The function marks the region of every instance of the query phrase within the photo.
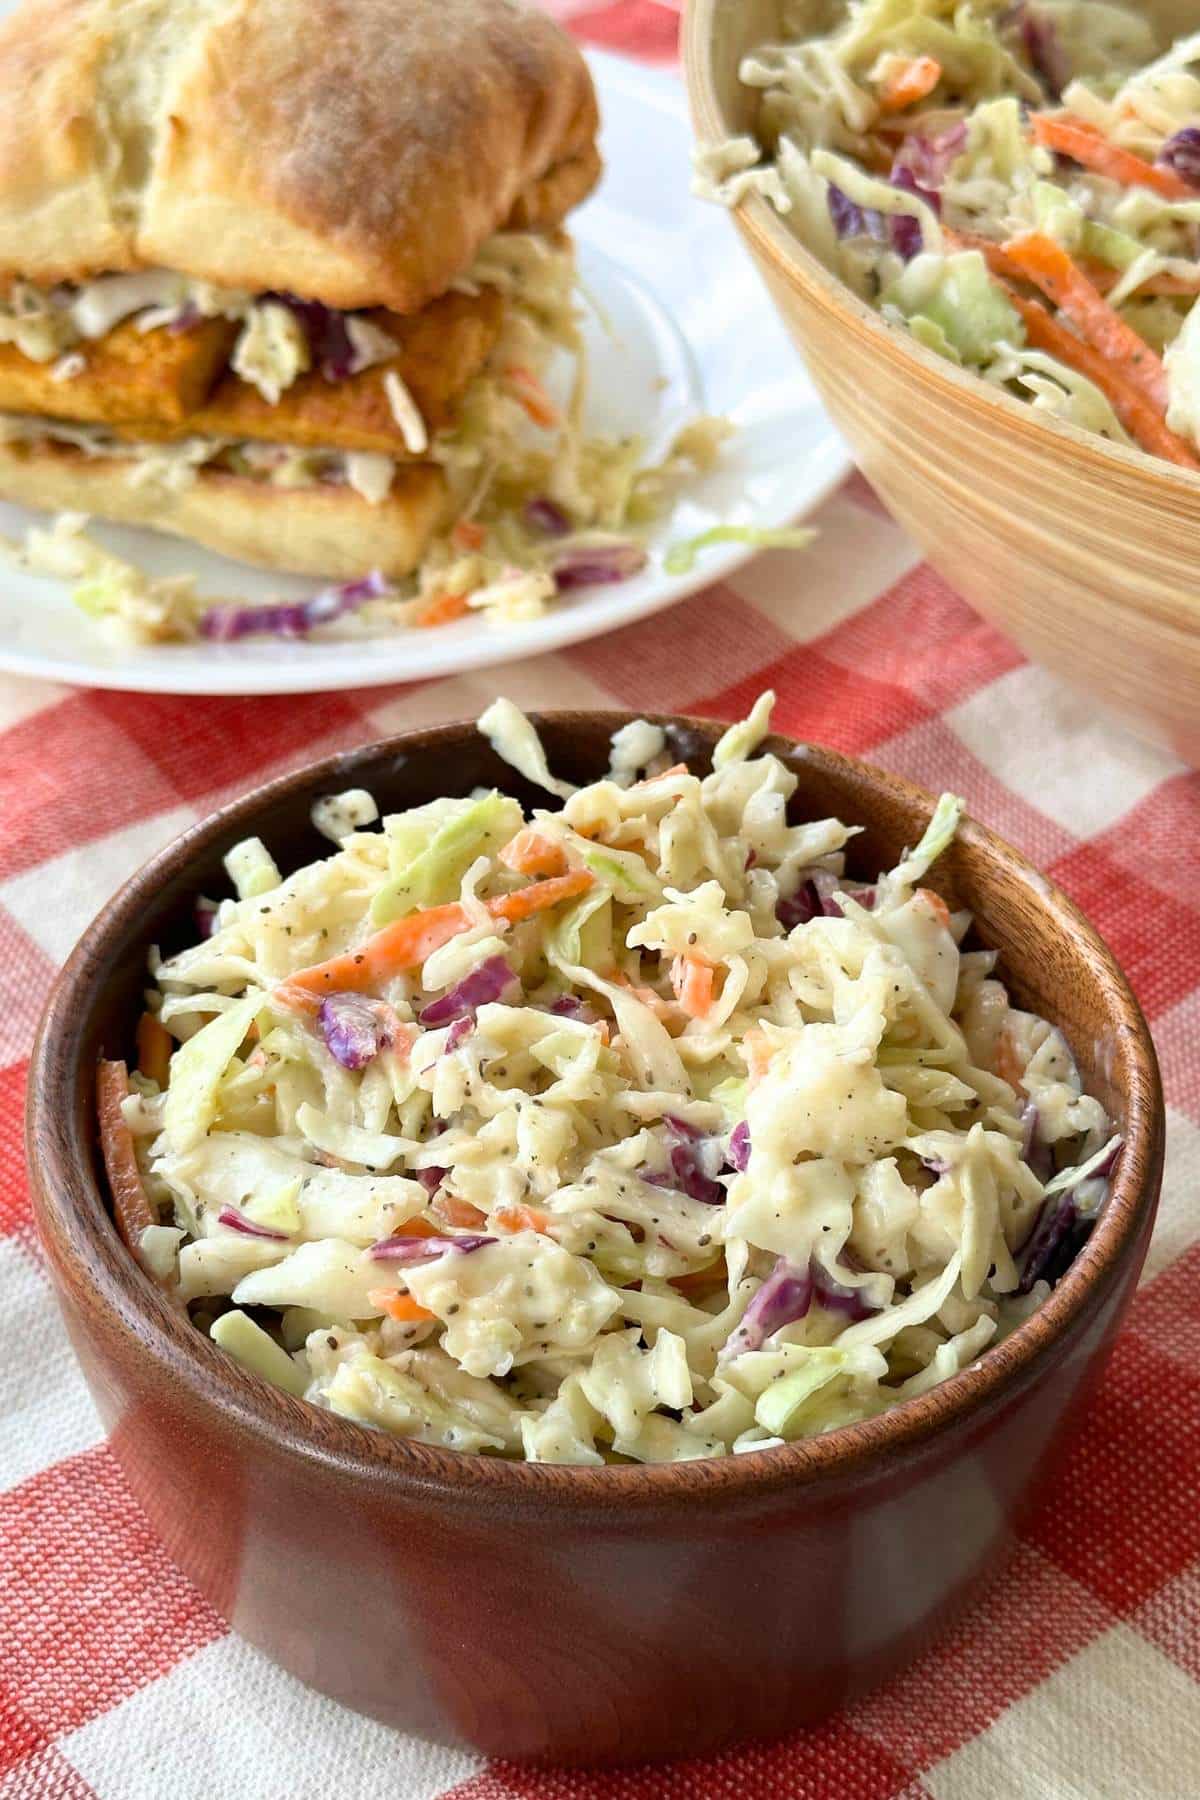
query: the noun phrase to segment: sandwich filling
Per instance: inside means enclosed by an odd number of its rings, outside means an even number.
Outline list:
[[[555,347],[576,348],[572,311],[573,259],[568,240],[507,232],[486,244],[475,267],[447,293],[411,317],[383,310],[347,314],[289,294],[252,295],[156,269],[45,290],[17,281],[0,307],[0,432],[6,442],[63,445],[86,457],[121,457],[176,487],[210,464],[252,479],[292,486],[343,480],[373,504],[386,499],[398,462],[456,460],[458,421],[464,410],[476,422],[506,394],[521,418],[536,406],[541,374]]]
[[[380,571],[369,593],[354,579],[354,604],[333,607],[339,630],[448,623],[473,609],[502,624],[539,615],[565,588],[626,578],[645,563],[637,529],[657,516],[688,471],[710,466],[729,427],[703,418],[685,428],[663,461],[649,465],[641,441],[588,435],[582,425],[586,378],[573,247],[566,235],[504,230],[486,241],[468,271],[418,314],[342,313],[288,294],[249,295],[156,270],[45,291],[15,282],[0,313],[0,458],[36,457],[68,469],[69,506],[85,506],[88,470],[119,468],[131,492],[142,492],[160,529],[178,529],[197,481],[237,482],[241,491],[353,492],[382,520],[389,508],[415,518],[416,550],[398,567],[366,551],[363,567]],[[68,514],[52,532],[32,531],[21,556],[36,571],[76,580],[75,599],[89,612],[138,642],[268,631],[277,610],[293,635],[295,610],[205,605],[190,578],[156,582],[78,536],[83,517]],[[573,370],[566,398],[553,400],[546,383],[557,361]]]

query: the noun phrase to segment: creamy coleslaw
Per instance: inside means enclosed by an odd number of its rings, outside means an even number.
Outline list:
[[[925,876],[955,835],[962,803],[944,795],[921,842],[875,881],[844,872],[854,824],[793,816],[796,774],[765,746],[773,695],[717,743],[707,775],[679,761],[669,729],[638,720],[614,734],[609,774],[581,789],[554,777],[531,722],[501,699],[479,721],[500,755],[553,802],[528,814],[510,794],[490,789],[382,817],[364,790],[328,797],[313,816],[331,852],[286,876],[258,838],[241,843],[226,860],[237,897],[198,901],[196,942],[165,959],[154,953],[137,1072],[122,1104],[148,1206],[133,1240],[142,1261],[226,1352],[295,1395],[388,1432],[462,1450],[572,1464],[671,1461],[761,1450],[881,1413],[972,1363],[1040,1303],[1091,1230],[1120,1144],[1058,1028],[1012,1005],[989,950],[969,946],[970,917],[949,910]]]
[[[1196,470],[1200,461],[1200,33],[1163,43],[1141,9],[1100,0],[801,0],[784,8],[782,35],[742,60],[740,79],[758,95],[756,134],[706,147],[698,156],[698,190],[733,205],[751,190],[765,195],[817,255],[862,297],[921,344],[1057,418]]]

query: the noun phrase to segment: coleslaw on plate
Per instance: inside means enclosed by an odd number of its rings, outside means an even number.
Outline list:
[[[743,59],[739,78],[759,95],[756,133],[702,149],[697,156],[697,191],[731,205],[758,191],[788,219],[807,246],[863,299],[932,350],[1055,417],[1196,470],[1200,462],[1200,32],[1164,45],[1139,9],[1102,0],[801,0],[784,8],[782,37]]]
[[[196,942],[165,960],[154,952],[136,1074],[103,1064],[105,1142],[119,1222],[144,1264],[227,1352],[295,1395],[395,1434],[464,1450],[561,1463],[659,1462],[756,1451],[878,1414],[971,1363],[1041,1302],[1091,1230],[1121,1143],[1056,1027],[1012,1005],[989,950],[968,946],[969,915],[951,912],[924,878],[955,835],[962,803],[944,795],[921,842],[872,883],[844,873],[854,824],[789,815],[798,780],[785,760],[765,749],[772,694],[719,740],[706,775],[677,760],[664,728],[638,720],[615,732],[609,774],[579,789],[554,777],[532,723],[501,699],[478,722],[500,755],[554,802],[531,813],[499,789],[443,799],[383,819],[361,789],[321,801],[313,819],[335,848],[286,876],[254,837],[226,859],[236,898],[197,901]]]

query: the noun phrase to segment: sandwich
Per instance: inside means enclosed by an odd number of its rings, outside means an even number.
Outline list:
[[[553,530],[602,523],[603,506],[583,491],[599,464],[574,431],[578,399],[551,400],[546,373],[560,353],[578,353],[573,252],[562,223],[598,180],[597,107],[588,69],[569,37],[543,13],[519,0],[28,0],[0,26],[0,498],[167,531],[252,564],[342,581],[415,579],[424,605],[449,569],[536,500]]]

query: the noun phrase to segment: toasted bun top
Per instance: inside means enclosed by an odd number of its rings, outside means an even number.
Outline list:
[[[467,268],[483,240],[507,222],[549,228],[592,187],[598,173],[596,104],[589,73],[574,43],[552,20],[522,0],[27,0],[0,28],[0,273],[44,283],[154,265],[253,292],[284,288],[343,309],[381,304],[402,313],[419,309]]]

